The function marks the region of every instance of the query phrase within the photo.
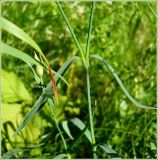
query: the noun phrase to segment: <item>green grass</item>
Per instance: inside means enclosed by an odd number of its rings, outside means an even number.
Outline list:
[[[14,128],[14,141],[10,134],[6,134],[7,130],[3,128],[2,156],[10,158],[30,157],[35,158],[106,158],[156,158],[155,140],[156,118],[155,77],[155,67],[156,63],[154,58],[156,50],[154,37],[156,22],[154,11],[155,3],[130,3],[112,2],[112,9],[109,3],[93,2],[78,2],[74,3],[57,1],[56,4],[51,2],[41,3],[24,3],[25,5],[15,2],[3,3],[2,10],[2,30],[8,31],[3,33],[2,37],[3,69],[15,71],[21,76],[23,81],[32,95],[34,100],[33,104],[29,104],[31,109],[23,114],[23,121],[18,122]],[[41,127],[40,134],[34,142],[27,140],[27,137],[23,136],[23,130],[29,126],[34,118],[40,116],[41,120],[39,123]],[[59,103],[53,99],[57,96],[49,77],[45,72],[50,74],[49,65],[51,65],[55,73],[54,84],[58,85],[59,99]],[[25,62],[33,73],[26,74],[27,70],[21,69],[22,63],[6,56],[9,55],[15,57]],[[43,76],[39,77],[34,68],[39,65],[45,69]],[[40,61],[35,60],[30,54],[34,52],[34,48],[40,55]],[[23,137],[23,141],[19,147],[15,137],[19,137],[19,135]],[[15,10],[15,16],[11,15],[10,3]],[[31,148],[29,144],[40,144],[40,146]],[[59,58],[53,64],[49,63],[56,58]],[[22,12],[19,16],[19,8]],[[10,123],[15,125],[15,121]],[[70,10],[66,10],[69,6]],[[80,21],[78,18],[80,14]],[[22,42],[17,39],[18,37]]]

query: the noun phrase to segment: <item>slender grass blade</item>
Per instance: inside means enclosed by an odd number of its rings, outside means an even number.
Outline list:
[[[15,48],[3,43],[2,41],[1,46],[1,50],[2,48],[1,52],[5,54],[10,55],[12,56],[20,59],[27,63],[36,65],[40,65],[40,66],[44,67],[41,63],[30,56],[28,54],[21,51]]]
[[[74,118],[70,120],[71,122],[81,130],[85,130],[83,129],[87,126],[78,118]],[[84,133],[86,137],[90,142],[91,143],[92,143],[91,134],[89,130],[87,129]]]
[[[23,121],[16,130],[13,135],[14,136],[18,134],[26,125],[36,114],[37,113],[38,113],[45,104],[50,97],[54,95],[53,94],[51,82],[50,81],[45,90],[38,99],[33,106],[29,112],[28,112]],[[80,58],[76,56],[66,61],[61,67],[58,71],[58,74],[61,74],[59,75],[64,76],[73,63],[80,59]],[[60,81],[60,78],[56,75],[55,74],[55,79],[57,85]]]
[[[5,30],[18,38],[25,42],[31,46],[40,53],[43,54],[42,51],[36,42],[27,34],[20,28],[5,18],[3,17],[1,17],[1,28]]]
[[[69,129],[68,125],[68,121],[63,121],[62,124],[62,126],[65,131],[69,137],[73,140],[74,140],[74,139]]]
[[[122,90],[129,99],[130,101],[131,99],[131,103],[132,102],[137,106],[144,109],[156,109],[158,108],[147,106],[148,105],[144,105],[135,100],[129,93],[125,87],[122,82],[113,68],[108,62],[98,55],[91,55],[90,57],[94,58],[104,63],[105,65],[112,74],[120,86]]]

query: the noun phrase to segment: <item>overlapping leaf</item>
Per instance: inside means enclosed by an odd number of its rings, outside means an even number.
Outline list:
[[[53,96],[54,92],[53,94],[51,83],[50,81],[45,90],[38,99],[35,103],[34,105],[28,113],[24,119],[24,120],[16,130],[13,136],[18,134],[25,126],[35,115],[38,111],[39,112],[44,105],[47,101],[49,97]],[[58,71],[58,74],[62,76],[64,76],[72,64],[79,59],[80,59],[80,58],[76,56],[66,61],[61,67]],[[55,74],[55,79],[57,85],[60,82],[60,78],[56,75]]]
[[[49,63],[47,59],[38,45],[31,37],[20,28],[8,20],[3,17],[1,17],[1,27],[4,31],[5,30],[13,35],[18,38],[25,42],[31,46],[42,56],[46,63],[48,68],[51,80],[52,86],[52,87],[54,94],[55,98],[58,100],[57,88],[56,85],[53,72],[52,71]]]
[[[6,44],[5,45],[2,41],[1,46],[1,52],[5,54],[10,55],[16,58],[20,59],[28,64],[31,68],[31,70],[32,70],[37,81],[40,81],[38,80],[37,80],[37,76],[32,67],[32,65],[38,65],[46,69],[45,65],[44,65],[30,56],[26,53],[19,50]],[[67,81],[60,75],[56,72],[52,70],[52,72],[58,76],[68,85]]]
[[[81,130],[84,130],[86,126],[79,118],[74,118],[70,120],[71,122]],[[84,133],[84,134],[86,137],[90,142],[91,144],[92,142],[92,140],[90,131],[87,129],[86,130]]]

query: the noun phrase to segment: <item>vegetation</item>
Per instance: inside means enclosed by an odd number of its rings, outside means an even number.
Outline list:
[[[155,2],[59,2],[8,2],[2,3],[2,15],[1,19],[2,37],[2,120],[2,158],[69,158],[129,158],[156,158],[156,44],[156,23]]]

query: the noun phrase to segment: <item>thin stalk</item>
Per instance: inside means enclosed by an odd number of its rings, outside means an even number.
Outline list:
[[[155,12],[149,3],[150,2],[146,2],[147,7],[148,6],[152,13],[155,18],[157,18],[157,16]]]
[[[96,144],[94,132],[93,121],[92,109],[91,105],[91,101],[90,88],[89,72],[89,62],[88,59],[85,63],[86,73],[87,90],[88,104],[89,119],[90,127],[92,142],[92,146],[93,158],[97,159],[95,158],[97,158],[96,153]]]
[[[92,28],[93,17],[95,4],[95,1],[92,2],[92,3],[90,16],[89,21],[88,36],[87,38],[86,49],[86,59],[88,59],[89,55],[90,42],[91,38]]]
[[[78,48],[80,53],[83,60],[85,59],[84,53],[79,43],[73,30],[64,12],[59,2],[57,0],[56,3],[65,21],[67,25],[69,30],[71,33],[76,45]]]
[[[70,159],[71,159],[71,156],[68,152],[68,150],[66,142],[63,135],[57,122],[56,116],[55,115],[50,105],[48,103],[49,108],[54,120],[55,124],[60,135],[64,145],[65,150],[67,154],[67,158]]]

